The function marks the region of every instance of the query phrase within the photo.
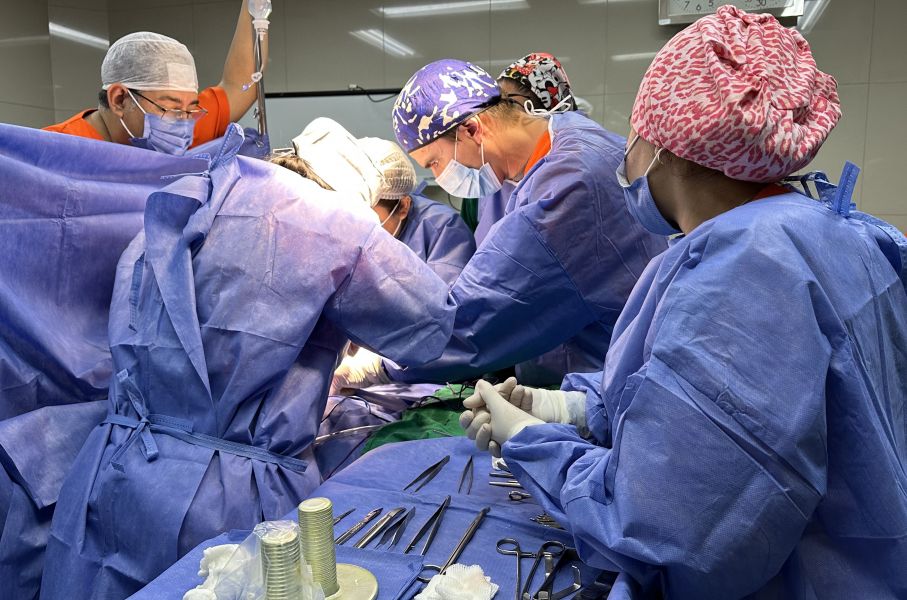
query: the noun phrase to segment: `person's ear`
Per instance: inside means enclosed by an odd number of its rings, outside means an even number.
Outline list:
[[[412,206],[412,197],[407,195],[403,197],[400,201],[400,206],[398,210],[398,214],[401,220],[401,221],[407,218]]]
[[[478,117],[472,117],[460,125],[462,134],[461,139],[467,138],[472,140],[477,144],[481,144],[484,137],[484,123],[482,123]]]
[[[110,109],[115,115],[121,118],[123,117],[126,111],[127,102],[131,101],[127,89],[124,85],[118,83],[114,83],[107,89],[107,98]]]

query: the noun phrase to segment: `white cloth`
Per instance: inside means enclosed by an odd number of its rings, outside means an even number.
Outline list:
[[[199,568],[198,575],[206,578],[204,582],[195,588],[191,589],[184,594],[183,600],[218,600],[214,589],[222,574],[239,546],[238,544],[224,544],[204,549]]]
[[[142,91],[168,91],[198,92],[198,81],[194,60],[187,47],[175,39],[152,32],[135,32],[118,39],[107,51],[101,69],[102,89],[107,90],[111,84],[120,83],[130,89]]]
[[[468,566],[460,564],[454,564],[449,567],[444,574],[440,574],[433,577],[422,592],[416,596],[414,600],[491,600],[498,591],[499,586],[491,582],[490,577],[484,575],[482,568],[477,565]]]

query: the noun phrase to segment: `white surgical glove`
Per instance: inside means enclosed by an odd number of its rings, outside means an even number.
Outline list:
[[[378,355],[363,348],[359,348],[355,355],[345,357],[334,373],[330,391],[330,395],[338,395],[342,389],[352,388],[360,389],[376,385],[386,384],[391,382],[383,366],[383,359]]]
[[[558,423],[575,425],[581,435],[587,435],[585,410],[586,402],[586,394],[578,391],[571,391],[549,390],[518,385],[510,392],[509,401],[516,406],[547,423]]]
[[[475,440],[481,426],[490,422],[490,416],[479,393],[477,388],[472,395],[463,401],[467,410],[461,414],[459,422],[469,438]],[[517,385],[517,381],[514,377],[510,377],[502,383],[494,385],[494,389],[503,397],[509,400],[512,392]],[[479,445],[480,449],[490,451],[495,457],[500,458],[500,449],[496,442],[490,441]]]
[[[510,403],[504,395],[510,396],[508,388],[512,391],[516,380],[509,379],[502,384],[504,394],[495,389],[492,385],[481,379],[476,384],[476,394],[466,399],[463,406],[468,409],[460,416],[460,423],[466,430],[467,436],[475,441],[477,448],[490,451],[494,456],[500,456],[500,447],[524,428],[531,425],[541,424],[544,422]]]

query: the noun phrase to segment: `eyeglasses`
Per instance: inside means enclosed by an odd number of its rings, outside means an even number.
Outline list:
[[[162,112],[161,119],[171,121],[190,119],[196,121],[208,114],[207,109],[201,108],[187,111],[180,109],[165,108],[139,92],[134,90],[130,90],[131,93],[149,102]]]

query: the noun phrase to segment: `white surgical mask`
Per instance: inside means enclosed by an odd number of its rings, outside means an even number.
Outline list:
[[[455,137],[454,157],[436,178],[438,185],[453,196],[461,198],[479,198],[489,196],[501,189],[502,183],[498,178],[490,164],[484,161],[484,141],[480,146],[481,160],[483,164],[480,169],[470,168],[457,161],[457,153],[458,137]]]

